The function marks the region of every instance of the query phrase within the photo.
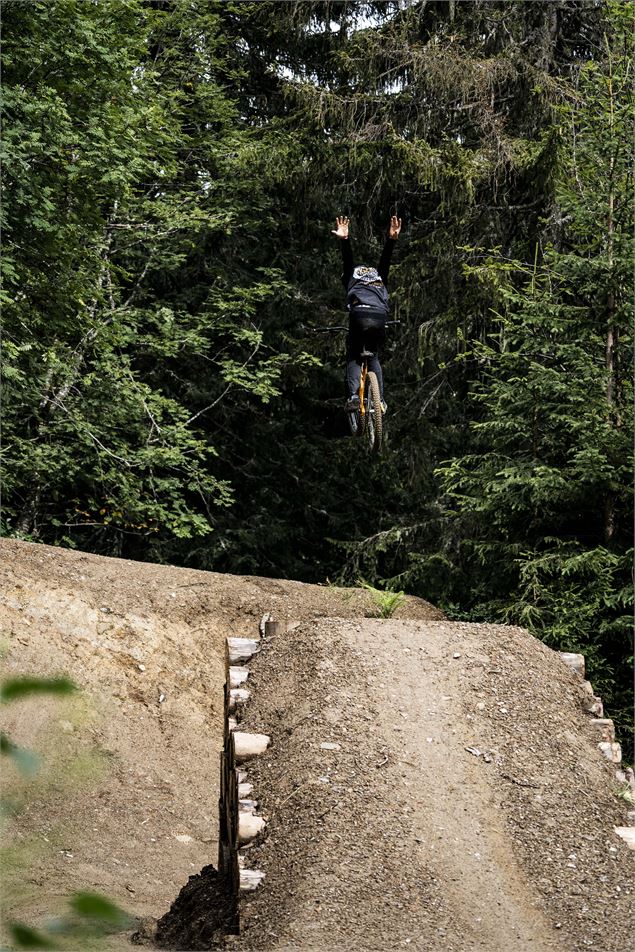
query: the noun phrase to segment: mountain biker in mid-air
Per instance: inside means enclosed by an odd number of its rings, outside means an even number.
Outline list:
[[[386,411],[383,386],[383,375],[378,356],[378,350],[385,340],[385,327],[389,311],[389,300],[386,286],[393,249],[401,229],[402,220],[392,215],[387,236],[377,268],[354,265],[351,243],[349,236],[349,219],[344,216],[338,216],[333,234],[340,239],[343,264],[342,280],[346,291],[346,299],[349,312],[349,326],[346,358],[347,362],[346,381],[349,397],[346,409],[353,410],[359,407],[359,390],[361,370],[361,353],[366,348],[375,351],[367,366],[376,374],[379,383],[383,413]]]

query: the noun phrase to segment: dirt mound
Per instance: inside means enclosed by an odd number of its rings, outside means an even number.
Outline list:
[[[367,592],[140,564],[6,540],[2,542],[3,674],[69,674],[83,690],[68,700],[33,700],[6,706],[4,727],[15,742],[40,752],[43,768],[29,781],[5,769],[5,795],[13,800],[3,872],[5,915],[37,926],[60,910],[64,897],[77,888],[102,891],[142,921],[137,941],[151,943],[155,924],[188,882],[163,924],[165,942],[178,944],[180,915],[193,941],[215,926],[200,906],[214,901],[218,819],[218,752],[221,748],[225,637],[254,634],[264,612],[291,623],[254,659],[245,726],[271,734],[274,746],[249,771],[268,823],[265,837],[249,851],[249,864],[266,872],[265,885],[243,901],[243,934],[227,943],[246,952],[342,952],[354,948],[374,952],[405,948],[429,952],[542,952],[548,950],[622,952],[633,928],[632,856],[612,828],[625,822],[612,770],[600,754],[587,716],[581,712],[581,683],[550,650],[518,628],[450,623],[431,605],[409,598],[390,621],[368,618],[375,605]],[[108,937],[103,949],[129,949],[129,934]]]
[[[265,885],[242,901],[243,932],[231,947],[257,952],[344,952],[353,948],[376,952],[407,948],[428,952],[520,952],[549,950],[623,952],[634,928],[632,893],[633,856],[612,829],[623,823],[625,812],[617,798],[614,771],[600,754],[587,715],[582,714],[580,681],[553,652],[521,629],[488,625],[367,620],[360,624],[331,619],[313,622],[271,640],[252,663],[251,696],[241,728],[271,734],[274,745],[248,769],[268,825],[264,837],[247,852],[247,864],[266,873]]]
[[[157,918],[165,913],[181,887],[217,857],[218,752],[222,744],[222,687],[224,679],[224,643],[227,635],[254,634],[263,613],[269,611],[282,621],[339,615],[358,619],[375,609],[368,592],[256,578],[230,576],[100,557],[73,551],[3,539],[1,546],[3,676],[70,674],[83,692],[67,700],[24,701],[5,707],[3,727],[16,743],[40,752],[43,768],[29,781],[5,768],[4,795],[13,801],[13,815],[5,826],[6,849],[3,866],[3,899],[6,916],[35,925],[59,913],[69,892],[85,888],[102,891],[136,916]],[[418,599],[407,599],[397,613],[408,619],[443,618],[442,613]],[[108,948],[128,948],[124,937],[110,937]]]

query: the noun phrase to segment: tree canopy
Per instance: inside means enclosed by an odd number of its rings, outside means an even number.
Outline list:
[[[630,585],[633,238],[632,163],[632,3],[627,0],[548,0],[538,3],[468,0],[238,2],[119,0],[3,3],[3,533],[102,553],[224,571],[397,587],[432,600],[454,617],[523,623],[554,646],[586,653],[595,685],[627,731]],[[377,257],[391,213],[404,219],[391,276],[392,315],[402,323],[391,333],[383,356],[390,440],[378,461],[343,436],[343,338],[314,331],[343,320],[339,250],[331,232],[336,214],[348,215],[357,257]]]

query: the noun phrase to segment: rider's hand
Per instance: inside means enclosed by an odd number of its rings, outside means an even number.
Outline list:
[[[389,233],[389,237],[396,241],[400,233],[402,224],[402,220],[395,215],[393,215],[390,220]]]
[[[337,230],[332,230],[333,234],[342,239],[347,239],[349,232],[349,219],[344,216],[338,216],[336,219]]]

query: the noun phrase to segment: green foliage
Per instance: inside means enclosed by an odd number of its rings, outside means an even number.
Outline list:
[[[241,151],[257,155],[262,146],[235,132],[236,107],[222,89],[233,72],[217,14],[204,4],[177,3],[156,9],[144,3],[80,4],[69,0],[56,4],[9,5],[4,18],[4,178],[5,408],[4,415],[5,531],[24,537],[77,544],[120,555],[125,541],[138,549],[169,539],[191,539],[213,531],[214,511],[232,503],[232,486],[214,473],[215,446],[207,427],[227,399],[268,402],[279,393],[278,382],[287,358],[266,349],[257,321],[265,303],[286,293],[286,281],[266,262],[226,261],[222,246],[232,230],[249,242],[262,226],[263,210],[246,203],[247,174]]]
[[[632,806],[635,802],[635,798],[632,793],[630,789],[630,785],[628,783],[618,791],[616,795],[619,799],[623,800],[628,804]]]
[[[119,930],[128,927],[130,923],[130,917],[108,899],[100,894],[90,891],[74,893],[69,902],[70,908],[80,917],[84,920]]]
[[[23,775],[27,776],[35,774],[39,768],[40,760],[32,751],[14,744],[4,732],[0,732],[0,754],[10,757]]]
[[[9,922],[9,930],[13,941],[18,949],[57,949],[59,947],[49,936],[42,932],[34,929],[21,923],[13,922]]]
[[[4,533],[106,553],[233,572],[322,580],[381,579],[443,605],[453,617],[517,620],[555,645],[580,645],[613,713],[626,707],[625,660],[631,650],[624,628],[629,516],[632,258],[632,3],[331,3],[112,2],[106,3],[5,3],[3,61]],[[336,213],[348,214],[358,260],[375,260],[392,210],[405,220],[390,280],[394,316],[403,322],[390,332],[383,359],[389,406],[387,454],[373,462],[342,437],[342,340],[309,334],[307,327],[343,322],[339,251],[329,231]]]
[[[113,932],[122,932],[131,927],[133,921],[129,915],[106,897],[98,893],[81,891],[73,894],[68,901],[69,912],[59,918],[44,930],[37,930],[18,922],[9,922],[8,927],[16,949],[76,949],[99,948],[105,936]]]
[[[41,678],[29,676],[22,676],[4,680],[0,686],[0,703],[7,703],[21,700],[34,695],[40,695],[67,696],[77,690],[75,684],[70,680],[64,677],[52,678]],[[31,751],[15,744],[6,733],[0,731],[0,754],[11,758],[23,775],[28,776],[33,775],[39,768],[39,758]]]
[[[578,95],[558,110],[562,124],[560,156],[555,192],[558,203],[532,264],[490,251],[479,264],[466,266],[466,276],[490,287],[494,320],[487,341],[473,341],[470,355],[480,369],[473,386],[472,451],[447,461],[439,471],[455,536],[467,540],[456,551],[457,561],[471,582],[471,601],[487,605],[486,614],[528,627],[556,648],[584,652],[591,680],[620,726],[622,740],[631,745],[628,676],[632,663],[631,623],[632,605],[630,531],[632,523],[632,330],[629,312],[633,294],[633,218],[631,149],[626,132],[633,124],[631,65],[622,7],[613,10],[613,36],[605,38],[605,59],[586,64],[579,73]],[[549,229],[558,239],[548,240]]]
[[[5,703],[25,698],[34,694],[46,694],[58,696],[67,696],[77,690],[76,685],[67,677],[44,678],[29,676],[22,676],[4,680],[0,686],[0,703]]]
[[[133,923],[129,915],[103,895],[88,891],[78,891],[69,898],[70,913],[43,930],[38,930],[20,922],[9,920],[6,924],[16,949],[52,949],[87,948],[87,941],[94,947],[107,932],[126,930]],[[0,686],[0,703],[10,703],[37,695],[68,696],[77,690],[75,684],[67,678],[39,678],[31,676],[5,679]],[[15,744],[3,731],[0,735],[0,754],[10,756],[24,777],[32,776],[40,768],[39,758],[31,751]],[[0,804],[4,813],[10,815],[11,805],[4,797]]]
[[[396,592],[380,590],[363,580],[359,579],[357,584],[369,592],[374,603],[378,608],[380,617],[385,618],[390,618],[405,599],[405,595],[403,591]]]

